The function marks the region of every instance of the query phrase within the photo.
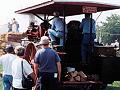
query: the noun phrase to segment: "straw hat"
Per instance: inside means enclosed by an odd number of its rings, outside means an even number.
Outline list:
[[[42,36],[39,44],[42,45],[49,44],[49,42],[50,42],[48,37],[46,36]]]

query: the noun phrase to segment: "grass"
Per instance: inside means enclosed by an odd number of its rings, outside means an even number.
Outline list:
[[[118,87],[114,87],[110,86],[105,89],[106,90],[120,90],[120,88]]]
[[[105,90],[120,90],[120,81],[115,81],[111,84],[108,84],[108,85]]]
[[[120,81],[116,81],[112,83],[112,86],[116,87],[120,87]]]

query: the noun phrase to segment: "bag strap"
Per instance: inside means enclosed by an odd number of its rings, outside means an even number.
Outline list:
[[[22,72],[22,76],[25,77],[23,70],[23,61],[21,61]]]

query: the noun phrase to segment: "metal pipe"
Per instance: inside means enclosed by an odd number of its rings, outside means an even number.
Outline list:
[[[66,31],[65,33],[66,26],[65,19],[66,21],[65,12],[65,5],[63,11],[64,23],[63,22],[64,26],[64,32],[63,43],[63,47],[65,47],[65,42],[66,36],[65,38]]]
[[[43,21],[45,20],[43,19],[38,15],[33,13],[33,15],[34,15]]]
[[[90,44],[92,47],[92,30],[93,26],[92,25],[92,12],[90,15]]]

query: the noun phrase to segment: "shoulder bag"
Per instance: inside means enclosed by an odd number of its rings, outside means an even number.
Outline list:
[[[35,85],[35,83],[33,79],[30,75],[26,75],[28,76],[26,78],[23,72],[23,61],[21,62],[22,66],[22,87],[24,88],[28,88],[26,89],[31,88]]]

